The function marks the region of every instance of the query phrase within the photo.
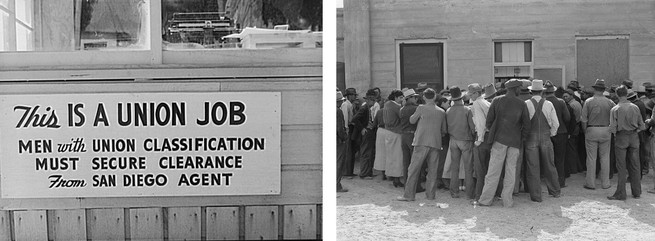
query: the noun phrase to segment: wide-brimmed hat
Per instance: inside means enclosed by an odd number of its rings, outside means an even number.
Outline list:
[[[496,92],[497,92],[495,86],[492,84],[486,84],[484,88],[484,95],[483,93],[482,98],[487,99],[495,96]]]
[[[356,89],[354,88],[347,88],[345,91],[344,96],[355,95],[357,95]]]
[[[652,99],[648,99],[644,104],[645,104],[645,106],[647,109],[652,111],[655,106],[655,102],[652,101]]]
[[[415,89],[405,89],[407,90],[403,90],[403,94],[405,99],[410,98],[408,97],[418,96],[418,94],[413,90]]]
[[[625,85],[628,89],[632,89],[633,85],[633,81],[629,79],[627,79],[623,81],[622,84],[623,85]]]
[[[544,85],[545,89],[544,90],[545,93],[554,93],[557,89],[551,81],[547,80]]]
[[[337,91],[337,101],[341,101],[345,100],[345,99],[341,91]]]
[[[365,99],[373,99],[373,100],[377,98],[377,91],[376,93],[375,89],[369,89],[369,91],[368,89],[364,98]]]
[[[449,99],[449,100],[454,101],[459,100],[463,98],[463,95],[461,89],[457,86],[452,86],[451,88],[450,86],[450,91],[451,95]]]
[[[504,83],[505,87],[505,88],[509,89],[510,88],[521,87],[522,85],[521,81],[520,81],[517,79],[511,79]]]
[[[469,84],[467,87],[468,93],[474,92],[478,92],[483,90],[479,83],[472,83],[474,84]]]
[[[544,89],[543,80],[538,79],[534,79],[532,82],[532,85],[528,87],[529,90],[534,91],[543,91]]]
[[[416,90],[417,92],[421,92],[428,88],[428,84],[423,82],[422,83],[418,83],[417,86]]]
[[[637,97],[637,93],[631,89],[628,89],[627,94],[627,99],[633,99]]]
[[[604,90],[606,89],[605,80],[603,79],[597,79],[592,87],[595,89],[600,89]]]

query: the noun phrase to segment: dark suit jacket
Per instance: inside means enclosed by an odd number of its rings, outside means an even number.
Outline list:
[[[529,113],[525,102],[514,96],[503,95],[493,99],[487,116],[486,125],[489,130],[489,135],[485,142],[491,144],[495,142],[511,147],[519,148],[522,142],[527,139],[530,131],[530,122]]]
[[[345,126],[344,115],[341,109],[337,108],[337,145],[341,143],[343,143],[348,139],[348,135],[347,135]]]
[[[559,123],[559,127],[557,133],[560,134],[564,134],[568,133],[568,130],[567,125],[569,122],[571,118],[570,112],[569,111],[567,105],[564,100],[561,99],[554,96],[550,96],[545,99],[552,103],[555,109],[556,113]]]
[[[351,139],[355,139],[359,136],[361,135],[361,131],[368,126],[369,122],[370,114],[370,107],[368,104],[364,104],[355,114],[353,117],[351,122],[354,124],[354,129],[352,134]]]

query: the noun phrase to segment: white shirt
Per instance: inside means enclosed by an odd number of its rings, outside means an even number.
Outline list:
[[[368,120],[374,120],[375,118],[375,116],[378,110],[380,110],[380,106],[379,103],[375,102],[375,104],[371,107],[369,113],[370,111],[370,119]]]
[[[477,134],[477,141],[484,142],[484,135],[486,131],[486,120],[489,109],[491,104],[486,100],[480,96],[473,102],[472,107],[473,121],[475,126],[475,130]]]
[[[342,112],[343,111],[346,130],[348,131],[349,127],[348,129],[349,124],[351,121],[354,114],[353,111],[353,107],[352,103],[348,100],[347,99],[342,103],[341,108]]]
[[[549,100],[545,100],[542,107],[542,111],[551,129],[551,136],[555,136],[559,127],[559,123],[555,109],[553,105]],[[532,119],[535,114],[535,107],[530,99],[525,101],[529,112],[530,119]],[[534,99],[537,103],[541,100],[542,96],[533,96],[532,99]]]

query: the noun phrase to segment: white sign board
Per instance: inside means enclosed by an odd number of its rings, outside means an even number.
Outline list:
[[[271,195],[280,193],[281,158],[280,153],[281,100],[279,92],[202,93],[140,93],[5,95],[0,96],[0,108],[2,120],[0,124],[0,154],[1,198],[101,197],[219,195]]]

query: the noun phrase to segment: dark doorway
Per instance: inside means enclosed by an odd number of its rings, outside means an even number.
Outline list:
[[[416,88],[418,83],[427,83],[429,87],[439,90],[444,89],[444,68],[443,43],[400,43],[400,78],[401,88]]]

